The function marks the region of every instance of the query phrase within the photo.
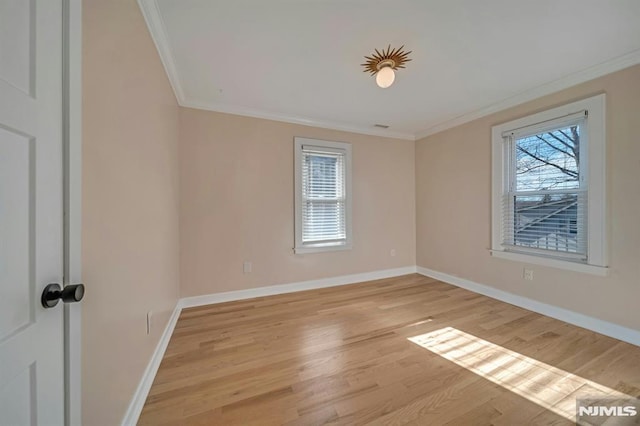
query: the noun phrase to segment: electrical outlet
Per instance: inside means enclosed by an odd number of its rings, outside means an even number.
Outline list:
[[[146,317],[146,331],[147,335],[151,333],[152,321],[152,316],[153,312],[152,311],[148,311]]]
[[[396,255],[396,251],[395,249],[391,249],[390,251],[390,255],[391,257],[395,257]]]
[[[245,261],[243,264],[243,271],[246,275],[246,273],[251,273],[252,271],[252,262],[249,261]]]
[[[534,272],[532,269],[524,268],[523,272],[523,276],[524,280],[531,281],[535,280],[534,279]]]

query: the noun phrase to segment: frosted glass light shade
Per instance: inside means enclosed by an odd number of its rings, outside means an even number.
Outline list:
[[[387,66],[380,69],[376,74],[376,82],[379,87],[383,88],[387,88],[392,85],[395,79],[395,73],[392,68]]]

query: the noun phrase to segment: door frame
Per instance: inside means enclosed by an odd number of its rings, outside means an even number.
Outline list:
[[[82,0],[62,0],[63,56],[62,106],[63,152],[64,241],[64,285],[81,283],[81,229],[82,207],[81,199],[82,161]],[[81,337],[82,303],[64,304],[64,388],[65,426],[81,426],[82,422],[81,414],[82,394],[81,366],[82,352]]]

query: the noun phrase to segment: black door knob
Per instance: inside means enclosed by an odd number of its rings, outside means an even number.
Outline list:
[[[84,284],[68,285],[61,289],[60,285],[56,283],[52,284],[48,284],[44,289],[41,298],[41,303],[44,308],[51,308],[57,305],[60,299],[65,303],[72,303],[81,301],[84,295]]]

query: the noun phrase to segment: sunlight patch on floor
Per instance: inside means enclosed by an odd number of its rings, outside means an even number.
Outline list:
[[[447,327],[432,332],[408,338],[408,340],[468,370],[567,419],[575,421],[576,398],[628,398],[628,395],[513,351],[451,327]]]

